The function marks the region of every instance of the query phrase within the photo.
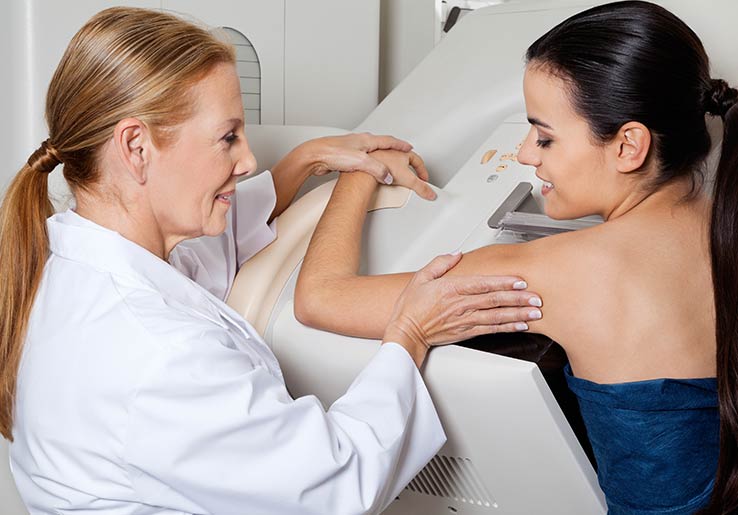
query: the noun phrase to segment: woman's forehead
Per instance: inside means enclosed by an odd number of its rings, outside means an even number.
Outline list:
[[[230,120],[243,118],[243,108],[239,82],[234,65],[227,63],[218,65],[193,87],[193,99],[196,103],[194,117],[202,122],[206,120],[212,123],[225,123]]]
[[[529,64],[526,68],[523,85],[527,114],[531,118],[553,127],[569,122],[581,121],[581,117],[576,112],[572,105],[567,82],[543,66]]]

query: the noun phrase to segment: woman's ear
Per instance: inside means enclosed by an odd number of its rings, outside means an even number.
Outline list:
[[[114,147],[118,156],[129,174],[138,184],[145,184],[147,176],[146,173],[151,153],[151,146],[152,144],[149,131],[145,124],[136,118],[125,118],[117,123],[114,132]]]
[[[613,141],[614,149],[617,154],[616,159],[616,168],[619,173],[628,173],[641,170],[646,163],[651,145],[651,136],[650,132],[646,126],[638,122],[628,122],[621,127]]]

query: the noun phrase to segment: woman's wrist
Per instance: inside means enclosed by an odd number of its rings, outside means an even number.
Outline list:
[[[390,342],[396,343],[404,348],[409,354],[419,369],[426,358],[429,347],[417,330],[410,325],[391,322],[386,329],[383,338],[383,343]]]
[[[297,146],[293,151],[298,153],[300,159],[307,176],[318,175],[322,175],[332,171],[328,165],[328,153],[325,144],[321,143],[321,138],[309,140]]]

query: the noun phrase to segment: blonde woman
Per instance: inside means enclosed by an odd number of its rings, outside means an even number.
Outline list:
[[[367,153],[377,148],[408,152],[411,146],[394,138],[357,135],[311,141],[294,149],[269,172],[237,185],[238,177],[253,172],[256,165],[244,135],[242,103],[232,48],[198,27],[165,13],[116,7],[97,14],[74,36],[50,84],[46,112],[50,135],[14,179],[3,201],[0,230],[0,432],[11,441],[12,470],[20,493],[31,513],[202,514],[360,513],[380,511],[439,448],[445,437],[418,370],[430,345],[497,328],[497,321],[519,319],[533,294],[512,289],[518,278],[441,278],[460,258],[443,255],[418,274],[398,305],[395,320],[387,324],[382,348],[349,390],[326,412],[316,397],[290,398],[274,355],[250,325],[223,303],[240,264],[276,238],[268,222],[286,207],[307,175],[333,170],[365,170],[384,183],[390,169]],[[53,215],[47,192],[47,174],[60,164],[76,198],[75,209]],[[446,308],[450,302],[465,302],[471,311],[460,316]],[[411,337],[402,329],[408,322],[425,330],[423,336]],[[513,307],[491,311],[501,294]],[[430,190],[414,178],[410,180],[421,194]]]

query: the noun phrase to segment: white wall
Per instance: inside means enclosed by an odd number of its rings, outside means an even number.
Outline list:
[[[440,0],[381,0],[379,96],[381,100],[435,47],[437,35],[437,25],[436,10],[440,8]]]
[[[285,12],[285,124],[325,126],[351,129],[359,124],[378,103],[380,0],[347,1],[343,0],[287,0]]]

